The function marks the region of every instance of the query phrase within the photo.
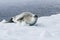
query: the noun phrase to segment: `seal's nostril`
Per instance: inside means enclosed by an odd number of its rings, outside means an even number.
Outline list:
[[[34,17],[38,17],[36,14]]]

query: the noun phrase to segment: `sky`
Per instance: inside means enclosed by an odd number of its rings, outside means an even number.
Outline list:
[[[8,2],[33,2],[31,1],[35,2],[33,1],[44,2],[56,2],[54,3],[58,2],[56,3],[60,2],[60,0],[0,0],[1,3]]]

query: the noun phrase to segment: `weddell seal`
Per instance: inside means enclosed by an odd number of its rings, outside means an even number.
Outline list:
[[[30,26],[34,25],[37,21],[38,17],[37,15],[33,14],[30,12],[24,12],[11,18],[8,22],[13,23],[21,22],[19,23],[25,22],[25,23],[30,25]]]

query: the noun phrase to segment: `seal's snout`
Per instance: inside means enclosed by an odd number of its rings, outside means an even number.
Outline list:
[[[38,16],[37,15],[33,16],[37,18]]]

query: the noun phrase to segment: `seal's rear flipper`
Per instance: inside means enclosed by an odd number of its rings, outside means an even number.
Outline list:
[[[7,22],[10,23],[14,23],[13,18],[12,18]]]

